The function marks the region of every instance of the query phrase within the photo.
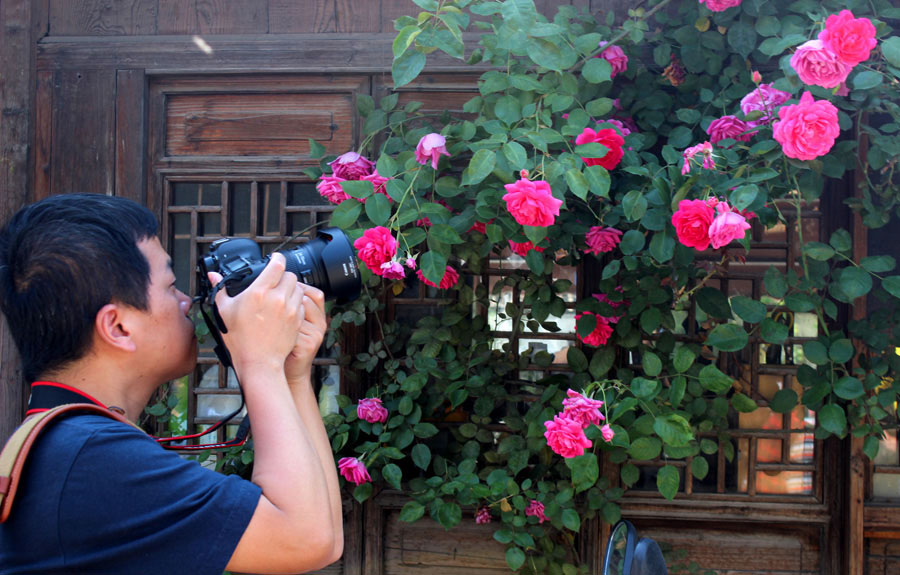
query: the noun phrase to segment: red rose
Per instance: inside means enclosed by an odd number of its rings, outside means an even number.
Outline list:
[[[678,210],[672,215],[672,223],[675,228],[678,239],[683,245],[702,251],[708,248],[710,242],[709,229],[715,218],[715,210],[708,203],[701,200],[680,200]]]
[[[623,144],[624,146],[624,138],[617,133],[615,129],[608,128],[595,131],[589,128],[585,128],[583,132],[577,136],[575,141],[576,145],[580,145],[590,143],[598,143],[603,145],[610,150],[601,158],[582,158],[586,165],[590,166],[599,165],[609,170],[615,168],[619,163],[624,155]]]

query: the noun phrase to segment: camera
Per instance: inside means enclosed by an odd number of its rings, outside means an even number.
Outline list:
[[[347,236],[338,228],[326,228],[318,232],[315,238],[293,249],[278,251],[286,258],[286,271],[294,273],[300,282],[320,289],[328,300],[337,300],[339,304],[351,301],[359,295],[361,288],[361,281],[354,251]],[[212,243],[207,254],[199,259],[197,266],[198,280],[198,300],[208,300],[215,310],[214,296],[223,285],[230,297],[242,292],[257,278],[269,261],[269,256],[263,257],[259,245],[251,239],[241,238],[221,238]],[[207,277],[207,272],[218,272],[224,279],[216,288],[212,287]]]

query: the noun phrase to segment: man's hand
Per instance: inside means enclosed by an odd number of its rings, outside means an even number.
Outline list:
[[[301,381],[309,381],[313,360],[323,340],[327,327],[326,315],[324,308],[324,295],[321,290],[301,283],[297,287],[303,292],[302,303],[304,312],[302,321],[298,330],[294,346],[284,363],[285,376],[289,384]]]

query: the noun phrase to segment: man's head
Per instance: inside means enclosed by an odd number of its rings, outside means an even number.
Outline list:
[[[94,194],[71,194],[52,197],[19,210],[0,232],[0,307],[5,315],[22,357],[25,378],[30,381],[63,368],[85,356],[93,342],[97,312],[112,301],[138,310],[149,310],[148,288],[151,282],[151,269],[139,244],[155,238],[158,222],[149,210],[127,199]]]

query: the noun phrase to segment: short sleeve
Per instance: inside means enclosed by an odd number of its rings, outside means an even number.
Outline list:
[[[129,572],[204,575],[221,575],[255,511],[261,492],[259,486],[235,476],[224,476],[163,449],[150,438],[125,424],[94,416],[91,434],[74,459],[62,492],[59,507],[59,536],[67,567],[78,572],[80,561],[109,566],[110,572],[121,573]]]

